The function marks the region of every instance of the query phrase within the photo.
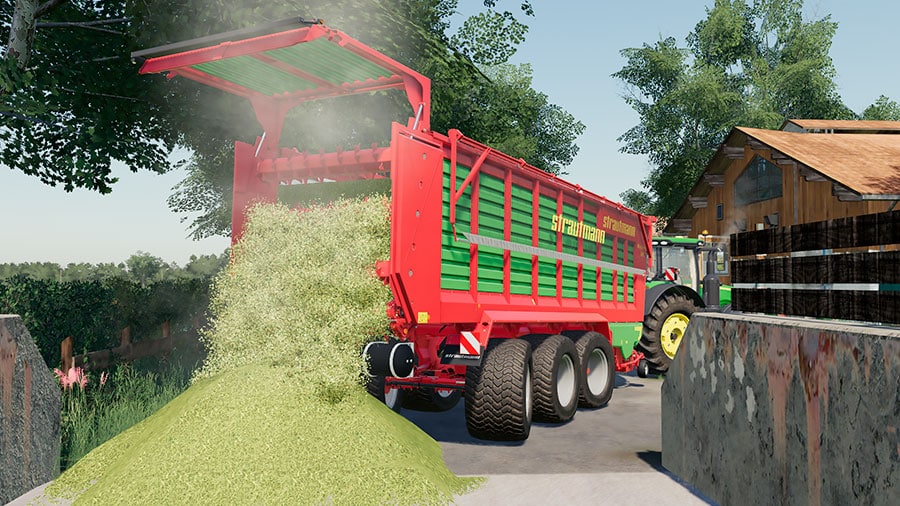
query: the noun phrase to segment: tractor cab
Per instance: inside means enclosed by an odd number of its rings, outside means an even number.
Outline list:
[[[653,371],[659,373],[666,372],[679,347],[693,313],[700,311],[730,311],[731,288],[728,284],[729,266],[726,243],[715,240],[714,236],[702,236],[698,238],[672,237],[657,237],[652,239],[652,268],[648,278],[645,302],[645,316],[638,348],[645,356],[645,364],[638,365],[638,373]]]
[[[702,295],[703,291],[703,279],[710,272],[720,279],[721,284],[727,284],[727,278],[730,274],[727,247],[724,242],[708,241],[703,239],[716,239],[711,236],[701,236],[701,238],[671,237],[657,237],[652,240],[653,250],[652,281],[673,283],[691,288],[695,292]],[[730,290],[727,299],[722,301],[723,305],[730,302]]]

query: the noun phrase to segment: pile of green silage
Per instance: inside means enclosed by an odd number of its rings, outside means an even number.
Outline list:
[[[455,477],[444,465],[439,445],[422,431],[365,393],[359,382],[361,343],[386,331],[385,304],[391,294],[374,275],[374,261],[388,258],[388,199],[381,197],[345,201],[299,213],[278,205],[260,205],[251,210],[248,230],[235,250],[233,267],[216,280],[211,307],[213,325],[205,337],[210,348],[209,359],[186,392],[143,422],[96,449],[61,476],[44,494],[49,497],[76,497],[85,503],[196,504],[445,504],[475,484],[474,480]]]

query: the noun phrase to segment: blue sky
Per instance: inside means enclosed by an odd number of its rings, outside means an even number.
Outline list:
[[[582,121],[588,128],[578,142],[581,149],[565,178],[594,192],[616,200],[627,188],[638,188],[649,167],[642,157],[619,153],[618,137],[637,122],[637,115],[622,101],[623,84],[609,76],[624,65],[620,50],[674,35],[682,45],[684,37],[702,17],[711,1],[640,0],[627,2],[565,1],[549,2],[533,0],[536,17],[528,20],[529,35],[512,62],[533,64],[534,87]],[[163,175],[136,174],[120,167],[116,174],[121,178],[110,195],[103,196],[81,190],[70,193],[41,184],[37,179],[0,167],[0,213],[3,225],[0,234],[0,263],[33,261],[69,262],[120,262],[139,250],[185,265],[192,254],[219,254],[229,245],[226,237],[195,241],[188,239],[187,225],[167,209],[166,198],[184,175],[180,170]],[[859,113],[882,94],[900,101],[900,66],[894,50],[900,2],[863,0],[852,2],[833,0],[807,1],[804,8],[809,17],[817,18],[829,13],[839,24],[831,52],[838,74],[839,93],[850,108]],[[461,0],[462,13],[471,12],[480,4],[479,0]],[[500,6],[516,7],[516,0],[501,0]]]

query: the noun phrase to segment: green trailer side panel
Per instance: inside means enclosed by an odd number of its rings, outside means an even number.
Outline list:
[[[597,300],[598,296],[597,289],[598,268],[586,264],[583,268],[583,298],[586,300]],[[593,241],[583,241],[583,256],[587,258],[593,259],[597,258],[598,243]]]
[[[573,262],[562,261],[562,298],[578,298],[578,264]],[[579,239],[573,235],[561,234],[562,252],[567,254],[578,255],[578,245]],[[571,205],[564,204],[562,214],[564,218],[577,222],[579,221],[577,208]]]
[[[504,240],[505,216],[505,189],[504,182],[497,178],[480,172],[478,179],[479,186],[477,231],[479,235],[495,239]],[[478,246],[478,291],[489,293],[503,293],[504,261],[502,249],[485,246]]]
[[[621,350],[623,358],[629,359],[641,336],[642,326],[642,322],[626,322],[624,323],[609,323],[610,330],[612,334],[612,345]]]
[[[443,171],[442,211],[442,242],[441,265],[441,289],[468,291],[470,284],[469,274],[470,248],[468,243],[456,239],[464,232],[469,232],[471,221],[471,203],[472,187],[467,188],[457,205],[456,212],[456,236],[449,220],[450,182],[449,160],[445,160]],[[457,188],[461,185],[469,171],[467,167],[457,165]]]
[[[450,161],[444,160],[443,176],[441,289],[469,291],[471,280],[470,270],[472,246],[464,240],[464,234],[472,232],[472,199],[477,187],[477,235],[483,237],[570,255],[613,263],[614,256],[618,262],[632,264],[636,244],[605,235],[602,243],[582,237],[579,252],[580,227],[596,227],[598,218],[589,212],[580,218],[577,206],[565,202],[559,213],[556,197],[540,194],[537,201],[538,213],[537,231],[533,230],[534,197],[532,189],[513,184],[510,189],[509,237],[506,237],[506,187],[503,179],[481,171],[463,193],[457,204],[456,230],[449,223],[450,181]],[[613,270],[545,256],[537,256],[537,277],[533,276],[532,254],[514,251],[509,253],[509,289],[512,294],[531,295],[536,284],[537,296],[573,299],[612,301],[634,301],[633,286],[625,287],[625,274],[613,275]],[[482,245],[477,247],[477,291],[487,293],[502,293],[504,288],[504,249]],[[456,187],[461,185],[470,172],[469,168],[458,165]],[[562,219],[568,227],[564,233],[554,230],[554,223],[562,223]],[[557,294],[558,278],[561,290]]]
[[[551,230],[550,226],[543,226],[552,222],[552,218],[556,213],[556,200],[541,194],[539,198],[539,222],[540,226],[538,232],[538,247],[554,251],[556,250],[556,233]],[[553,297],[557,295],[556,284],[556,260],[544,258],[538,258],[538,295]]]
[[[613,283],[613,272],[609,269],[606,268],[602,269],[601,282],[601,301],[612,301],[614,288]],[[602,245],[601,260],[607,262],[612,262],[613,257],[612,250],[612,244],[614,240],[608,236]]]
[[[532,191],[513,185],[511,189],[512,198],[511,203],[512,212],[510,242],[531,246],[532,242]],[[532,291],[532,260],[531,255],[522,253],[512,252],[510,266],[510,294],[530,295]]]

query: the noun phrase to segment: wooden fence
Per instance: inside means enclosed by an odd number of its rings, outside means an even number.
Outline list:
[[[900,211],[881,213],[743,233],[731,235],[732,277],[732,307],[740,311],[899,324],[900,318]]]
[[[73,355],[74,338],[70,336],[63,340],[61,344],[62,370],[67,371],[72,367],[82,367],[88,370],[95,370],[104,369],[123,361],[129,361],[148,356],[158,356],[168,354],[174,349],[177,338],[172,336],[169,320],[162,323],[162,338],[132,342],[130,327],[123,329],[120,334],[120,345],[116,348],[94,351],[80,355]]]

